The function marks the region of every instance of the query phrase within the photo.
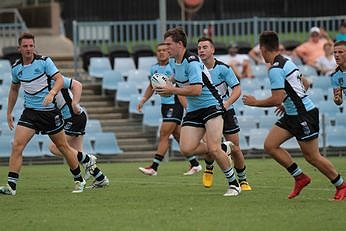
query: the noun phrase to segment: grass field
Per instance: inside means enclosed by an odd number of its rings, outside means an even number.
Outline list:
[[[304,190],[300,196],[292,200],[287,200],[287,195],[291,189],[293,181],[285,171],[271,159],[252,159],[247,161],[249,181],[254,191],[242,192],[240,196],[235,198],[222,196],[226,189],[226,183],[223,175],[220,170],[216,167],[214,186],[206,190],[201,184],[201,174],[189,177],[181,175],[187,169],[187,163],[179,161],[163,162],[156,177],[144,176],[136,169],[140,166],[145,166],[149,163],[127,163],[99,164],[111,180],[111,184],[107,189],[87,190],[80,194],[71,194],[73,184],[66,165],[24,166],[21,173],[16,196],[0,196],[0,230],[50,230],[151,230],[186,230],[190,231],[201,230],[244,230],[248,231],[257,230],[274,231],[289,230],[345,230],[346,224],[345,214],[346,208],[346,201],[334,202],[328,200],[334,193],[334,187],[320,173],[310,166],[302,159],[297,159],[297,163],[313,178],[312,183]],[[346,158],[336,158],[330,158],[344,176],[346,174]],[[7,167],[0,167],[0,177],[2,183],[6,183]]]

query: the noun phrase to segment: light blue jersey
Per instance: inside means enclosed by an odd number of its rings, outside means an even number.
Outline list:
[[[335,89],[341,87],[342,87],[344,95],[346,96],[346,72],[341,70],[341,68],[339,67],[337,67],[334,73],[331,74],[331,84],[334,90]]]
[[[211,106],[219,106],[223,108],[222,100],[211,80],[210,74],[201,61],[200,61],[198,56],[187,51],[186,50],[181,64],[176,63],[175,61],[171,62],[173,69],[174,74],[174,78],[178,87],[182,87],[188,85],[202,85],[202,93],[198,96],[186,96],[187,102],[187,112],[189,112],[204,108],[207,108]]]
[[[209,70],[214,86],[217,88],[218,92],[223,100],[224,101],[226,101],[229,97],[230,96],[229,87],[233,89],[235,87],[239,85],[239,82],[232,69],[226,64],[216,59],[215,58],[215,63],[213,68]],[[230,107],[225,109],[227,109],[228,110],[234,108],[232,104]]]
[[[173,75],[173,70],[170,64],[168,62],[166,65],[162,66],[158,63],[155,63],[151,68],[150,72],[151,76],[156,73],[160,73],[165,75],[168,77],[172,77]],[[161,96],[161,103],[164,104],[175,104],[175,96],[173,95],[169,96]]]
[[[51,103],[47,106],[43,106],[44,99],[48,94],[52,86],[52,77],[59,72],[59,71],[51,59],[48,57],[38,55],[34,55],[33,63],[27,65],[23,65],[21,58],[15,62],[12,67],[12,84],[21,84],[24,90],[24,107],[36,110],[51,110],[55,108],[55,104]]]
[[[280,90],[284,89],[286,92],[286,96],[283,103],[287,115],[297,115],[306,111],[312,110],[315,106],[314,104],[308,96],[304,87],[301,80],[301,74],[297,66],[291,61],[287,59],[280,55],[275,57],[273,65],[269,68],[269,77],[271,85],[271,90]]]

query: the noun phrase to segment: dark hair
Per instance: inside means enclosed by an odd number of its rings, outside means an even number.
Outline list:
[[[174,42],[178,43],[180,40],[185,48],[187,44],[187,38],[186,34],[183,29],[184,28],[178,27],[174,28],[172,28],[165,32],[164,37],[165,40],[167,37],[171,37]]]
[[[20,37],[18,39],[18,43],[20,46],[23,39],[32,39],[35,43],[35,38],[33,34],[25,32],[23,33],[22,33]]]
[[[260,46],[266,47],[265,48],[269,51],[277,51],[279,47],[279,39],[277,33],[273,31],[265,31],[261,33],[259,41]]]
[[[334,47],[339,46],[346,46],[346,41],[342,40],[340,40],[334,43]]]
[[[213,47],[214,45],[214,43],[212,39],[207,37],[202,37],[198,39],[198,43],[201,42],[207,41],[211,43]]]
[[[159,42],[161,43],[158,43],[156,47],[163,46],[163,45],[167,45],[167,44],[163,42]]]

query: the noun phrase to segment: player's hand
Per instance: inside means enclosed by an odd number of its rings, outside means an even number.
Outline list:
[[[144,104],[141,102],[139,102],[136,107],[136,108],[138,112],[142,112],[142,109]]]
[[[250,95],[243,95],[242,100],[245,105],[252,106],[256,106],[256,101],[257,101],[255,97]]]
[[[14,129],[14,123],[12,114],[7,114],[7,121],[9,129],[12,130]]]
[[[275,114],[278,116],[283,116],[285,112],[285,109],[283,105],[279,105],[281,106],[277,106],[277,108],[275,110]]]
[[[52,103],[55,96],[55,94],[54,94],[50,92],[49,92],[45,98],[44,98],[43,102],[43,106],[47,106],[51,103]]]
[[[76,103],[73,103],[71,104],[73,112],[78,115],[80,115],[82,111],[81,112],[81,108],[80,105]]]
[[[342,94],[342,90],[339,86],[339,88],[334,89],[334,99],[333,99],[336,105],[341,105],[343,103]]]
[[[167,83],[165,85],[161,86],[155,88],[155,91],[161,96],[169,96],[173,94],[174,88],[173,84],[169,81],[167,81]]]

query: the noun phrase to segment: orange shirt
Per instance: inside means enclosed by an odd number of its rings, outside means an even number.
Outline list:
[[[314,65],[318,58],[324,56],[324,53],[323,46],[327,41],[326,39],[322,38],[316,43],[309,40],[302,44],[295,49],[295,51],[298,55],[301,59],[302,58],[305,63],[307,64]]]

